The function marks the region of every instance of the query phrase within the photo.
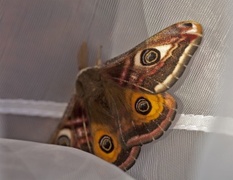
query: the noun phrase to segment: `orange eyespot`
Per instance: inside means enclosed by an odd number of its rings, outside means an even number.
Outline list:
[[[153,119],[155,119],[159,117],[164,108],[164,100],[165,100],[162,94],[149,94],[141,92],[133,91],[128,89],[125,91],[126,103],[128,103],[129,104],[132,110],[134,110],[131,115],[134,120],[135,124],[141,124],[143,120],[145,122],[149,122]]]
[[[93,136],[93,144],[92,142],[93,148],[93,153],[97,156],[111,163],[115,162],[122,149],[121,144],[119,141],[117,134],[112,129],[111,132],[109,126],[105,126],[107,125],[93,123],[91,127],[92,128]]]
[[[135,103],[135,109],[139,114],[146,115],[149,113],[150,113],[150,112],[152,108],[150,101],[143,97],[139,97]]]
[[[107,135],[105,135],[101,137],[99,141],[100,148],[106,153],[111,153],[114,149],[114,145],[111,137]]]
[[[143,50],[141,54],[141,59],[140,61],[142,65],[146,65],[147,66],[152,65],[156,63],[160,60],[160,51],[154,48],[150,48],[150,49]]]

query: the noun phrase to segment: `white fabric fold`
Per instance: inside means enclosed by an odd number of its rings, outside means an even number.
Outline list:
[[[87,180],[93,179],[98,180],[134,180],[131,177],[115,166],[104,161],[97,157],[85,152],[76,149],[32,142],[21,141],[17,140],[3,139],[0,138],[0,179],[9,180],[52,180],[56,179],[63,180],[72,180],[76,179]]]
[[[32,100],[14,99],[0,99],[0,113],[5,114],[24,115],[28,116],[32,116],[49,117],[58,118],[62,117],[62,113],[63,114],[66,107],[66,103],[57,103],[49,101],[36,101]]]

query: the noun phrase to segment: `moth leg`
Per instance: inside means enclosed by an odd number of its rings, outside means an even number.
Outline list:
[[[87,43],[84,41],[81,46],[78,52],[77,56],[78,70],[81,70],[87,67],[88,67],[88,52]]]
[[[98,49],[97,55],[96,64],[97,66],[101,66],[102,62],[101,55],[102,57],[102,45],[100,45]]]

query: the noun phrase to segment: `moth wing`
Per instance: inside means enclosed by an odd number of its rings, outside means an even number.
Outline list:
[[[62,118],[56,130],[52,136],[50,143],[59,145],[68,146],[83,150],[91,153],[92,151],[92,146],[90,142],[91,140],[90,134],[89,121],[83,100],[79,98],[75,95],[73,95],[69,102]]]
[[[116,111],[116,107],[112,108],[111,98],[109,98],[109,94],[104,94],[97,97],[99,98],[90,99],[88,103],[88,107],[87,108],[89,112],[90,122],[91,123],[90,130],[92,138],[92,150],[95,155],[107,161],[116,165],[122,169],[125,170],[129,169],[135,162],[137,158],[140,151],[140,145],[138,145],[131,147],[126,146],[122,140],[122,135],[119,128],[118,117],[115,117],[114,115]]]
[[[165,91],[171,87],[179,78],[183,73],[190,59],[196,50],[201,41],[202,33],[202,29],[201,25],[196,22],[192,21],[185,21],[172,25],[151,37],[134,48],[127,52],[107,62],[102,69],[103,74],[115,81],[123,87],[134,88],[149,92],[150,93],[160,93]]]
[[[95,99],[90,99],[88,104],[81,99],[74,95],[71,99],[68,105],[61,122],[58,127],[57,130],[52,137],[50,143],[59,145],[68,146],[83,150],[87,152],[91,153],[107,161],[116,165],[122,169],[125,170],[129,169],[134,163],[140,151],[141,146],[128,147],[122,143],[122,138],[119,132],[116,121],[106,109]]]
[[[145,93],[140,91],[136,91],[129,89],[115,90],[114,98],[114,104],[111,108],[117,108],[113,113],[121,133],[122,140],[126,146],[131,147],[144,144],[161,137],[171,124],[175,116],[176,112],[176,104],[175,100],[171,95],[167,93],[153,94]]]

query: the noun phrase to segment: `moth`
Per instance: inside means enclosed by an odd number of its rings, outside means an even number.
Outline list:
[[[138,45],[127,52],[108,61],[101,66],[97,66],[92,68],[86,68],[80,71],[77,77],[74,94],[70,101],[58,127],[51,138],[51,143],[60,145],[69,146],[89,152],[115,165],[124,170],[128,170],[135,162],[139,154],[142,145],[155,140],[162,136],[171,124],[175,116],[177,105],[175,99],[166,91],[171,88],[183,73],[191,58],[201,42],[202,36],[202,28],[199,23],[192,21],[184,21],[172,25],[161,31]]]

